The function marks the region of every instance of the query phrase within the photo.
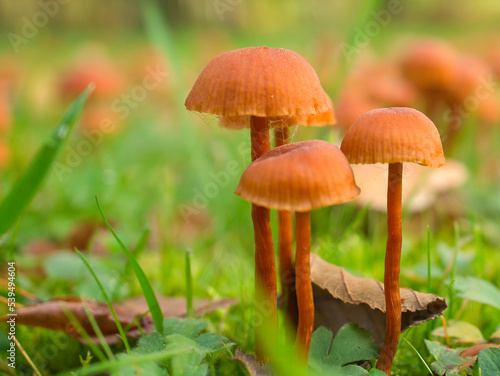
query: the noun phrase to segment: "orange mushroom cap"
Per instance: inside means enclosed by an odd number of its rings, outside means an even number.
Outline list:
[[[412,45],[403,58],[401,62],[402,74],[421,90],[446,90],[454,83],[455,67],[457,56],[453,48],[447,44],[439,41],[431,40],[421,40]]]
[[[341,145],[341,149],[351,163],[355,164],[412,162],[433,167],[438,167],[445,164],[445,160],[438,130],[432,121],[422,113],[414,109],[405,107],[393,107],[372,110],[362,115],[347,131]]]
[[[269,126],[273,128],[288,127],[296,125],[309,126],[315,126],[313,127],[331,125],[336,124],[336,116],[331,99],[327,96],[329,104],[329,110],[322,113],[311,115],[301,115],[279,116],[269,117]],[[223,127],[231,129],[242,129],[250,127],[250,115],[246,116],[221,116],[219,119],[219,124]]]
[[[95,83],[95,88],[93,92],[93,96],[98,97],[112,97],[118,95],[122,91],[124,84],[124,80],[120,71],[110,62],[104,60],[94,59],[96,60],[85,59],[74,66],[64,74],[60,83],[60,92],[62,96],[72,97],[77,95],[87,87],[91,83]]]
[[[218,115],[225,117],[257,116],[262,117],[285,117],[299,115],[312,115],[326,112],[330,109],[327,96],[322,88],[316,73],[309,63],[295,52],[280,48],[258,47],[251,47],[231,51],[218,55],[209,62],[196,81],[185,102],[187,110]]]
[[[360,191],[355,183],[353,173],[348,161],[338,147],[325,141],[317,140],[311,140],[281,146],[269,151],[253,162],[249,166],[244,172],[235,193],[248,201],[260,206],[282,210],[303,212],[326,206],[337,204],[350,200],[357,196]]]

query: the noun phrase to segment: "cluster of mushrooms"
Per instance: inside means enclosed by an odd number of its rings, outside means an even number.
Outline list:
[[[344,203],[356,197],[359,193],[350,164],[389,163],[387,222],[388,234],[385,267],[384,286],[386,305],[386,336],[376,367],[389,375],[401,331],[401,301],[399,293],[399,274],[402,237],[401,198],[403,162],[412,162],[436,168],[445,164],[440,137],[434,123],[419,111],[406,107],[380,108],[365,113],[348,129],[340,148],[326,141],[317,140],[289,143],[288,127],[294,125],[314,126],[332,124],[335,119],[331,100],[324,91],[314,70],[306,60],[293,51],[278,48],[250,47],[227,52],[219,55],[209,62],[198,78],[184,103],[187,110],[218,115],[221,126],[232,128],[250,128],[252,162],[244,172],[235,193],[252,203],[255,250],[256,311],[263,306],[270,307],[265,323],[256,327],[255,353],[262,362],[268,360],[265,349],[264,339],[274,338],[278,331],[277,300],[277,276],[275,262],[274,243],[271,230],[270,209],[278,210],[279,227],[278,236],[280,281],[285,302],[289,302],[292,292],[297,293],[298,321],[295,346],[297,355],[307,361],[314,324],[314,306],[310,274],[310,212],[317,208]],[[292,212],[295,212],[295,265],[292,256]],[[271,150],[269,131],[274,128],[276,147]],[[290,312],[289,304],[285,304],[285,311]]]
[[[443,146],[447,156],[452,155],[465,125],[467,116],[475,116],[487,129],[500,121],[500,99],[495,81],[500,77],[499,65],[493,55],[489,58],[484,58],[477,54],[463,53],[444,41],[426,38],[416,40],[408,44],[403,53],[399,53],[395,56],[378,61],[372,58],[359,59],[352,69],[349,76],[339,94],[336,103],[338,124],[343,128],[347,128],[361,115],[369,110],[381,107],[397,106],[423,108],[427,116],[434,121],[443,138]]]

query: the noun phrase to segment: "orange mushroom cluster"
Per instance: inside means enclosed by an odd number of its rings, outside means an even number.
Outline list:
[[[401,229],[401,194],[403,162],[411,162],[438,168],[445,163],[439,134],[433,122],[417,110],[407,107],[378,109],[365,113],[350,127],[342,143],[341,149],[325,141],[313,140],[289,144],[288,126],[297,124],[310,125],[326,125],[335,121],[332,103],[323,90],[314,69],[301,57],[293,51],[264,47],[250,47],[221,54],[210,61],[198,78],[185,102],[187,110],[216,114],[222,126],[237,129],[250,128],[252,162],[244,172],[235,193],[252,204],[255,250],[256,309],[264,305],[271,308],[267,323],[256,327],[255,351],[260,360],[268,360],[262,341],[277,334],[277,280],[270,217],[270,209],[279,210],[279,256],[282,287],[285,298],[295,289],[297,298],[298,316],[296,351],[301,358],[307,361],[314,324],[314,305],[310,275],[310,210],[342,203],[357,197],[360,191],[355,182],[350,163],[389,163],[388,216],[388,234],[385,275],[385,289],[387,313],[386,338],[377,367],[389,374],[401,331],[401,302],[399,296],[399,265],[402,238]],[[380,101],[396,100],[397,94],[391,99],[391,90],[377,91],[376,79],[370,96]],[[295,212],[295,233],[296,245],[295,268],[292,263],[292,212]],[[269,128],[275,128],[276,147],[270,151]],[[395,80],[395,87],[411,92],[401,81]],[[290,272],[295,275],[295,286],[289,284]]]
[[[452,154],[466,119],[472,115],[476,116],[482,124],[497,124],[500,120],[500,102],[494,76],[496,68],[496,55],[492,52],[489,61],[476,56],[462,53],[443,41],[430,39],[421,39],[409,44],[404,53],[391,60],[377,61],[362,61],[355,66],[338,97],[336,106],[339,123],[345,130],[360,116],[367,111],[380,107],[413,107],[422,109],[436,124],[443,138],[444,147],[447,154]]]

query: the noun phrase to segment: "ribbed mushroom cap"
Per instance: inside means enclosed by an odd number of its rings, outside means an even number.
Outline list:
[[[441,90],[449,88],[454,82],[455,66],[457,56],[454,50],[448,45],[439,41],[429,40],[423,40],[415,43],[407,52],[401,62],[402,73],[406,77],[418,88],[422,90]]]
[[[321,126],[332,125],[336,123],[336,116],[331,99],[327,96],[329,107],[328,111],[322,113],[311,115],[297,115],[277,116],[269,117],[269,126],[273,128],[283,127],[287,126],[288,127],[297,125],[318,127]],[[240,129],[249,128],[250,124],[250,115],[243,116],[220,116],[219,120],[219,124],[223,127],[231,129]]]
[[[372,110],[362,115],[347,131],[341,145],[341,149],[351,163],[355,164],[412,162],[433,167],[438,167],[446,164],[439,134],[433,122],[422,113],[414,109],[405,107],[393,107]]]
[[[269,151],[253,162],[244,172],[235,193],[248,201],[260,206],[281,210],[302,212],[351,200],[359,194],[360,190],[355,184],[353,173],[348,161],[338,147],[325,141],[311,140],[281,146]]]
[[[196,81],[184,104],[188,110],[218,115],[226,117],[237,117],[247,115],[263,117],[287,116],[317,114],[329,111],[328,97],[322,88],[316,73],[309,63],[297,53],[286,49],[262,47],[250,47],[227,52],[217,56],[209,62]]]

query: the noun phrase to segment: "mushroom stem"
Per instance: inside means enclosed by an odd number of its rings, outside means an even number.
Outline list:
[[[279,257],[279,265],[280,279],[284,303],[285,319],[285,326],[291,328],[297,325],[295,304],[291,300],[295,282],[294,276],[292,244],[293,240],[293,228],[292,213],[289,211],[278,211],[278,224],[279,228],[278,235]],[[288,144],[289,132],[287,126],[275,128],[275,145],[276,147]],[[294,336],[290,337],[293,341]]]
[[[398,346],[401,329],[401,303],[399,285],[400,267],[400,263],[402,240],[402,181],[403,163],[391,163],[389,166],[388,185],[387,200],[387,220],[388,234],[385,261],[384,288],[386,305],[386,329],[384,342],[377,365],[377,368],[389,375],[391,370],[393,360]]]
[[[251,116],[250,119],[251,145],[251,160],[253,161],[258,158],[265,153],[270,150],[270,143],[269,132],[268,119],[264,117]]]
[[[462,121],[460,114],[461,108],[458,104],[451,104],[451,110],[447,132],[444,142],[443,147],[447,153],[451,155],[454,149],[460,129]]]
[[[277,331],[278,322],[277,315],[277,292],[276,271],[274,255],[274,246],[271,229],[270,218],[270,210],[256,205],[252,205],[252,218],[254,229],[255,255],[255,288],[256,292],[255,305],[255,350],[257,358],[262,361],[266,361],[267,357],[264,350],[263,341],[270,336],[269,330]],[[251,116],[250,120],[251,138],[251,156],[253,161],[266,152],[270,150],[269,131],[267,118],[257,117]],[[265,320],[264,324],[261,320]]]
[[[311,281],[310,276],[310,212],[295,212],[296,224],[296,262],[295,266],[296,278],[296,285],[298,309],[298,326],[296,342],[296,352],[298,356],[307,362],[314,324],[314,306]]]

